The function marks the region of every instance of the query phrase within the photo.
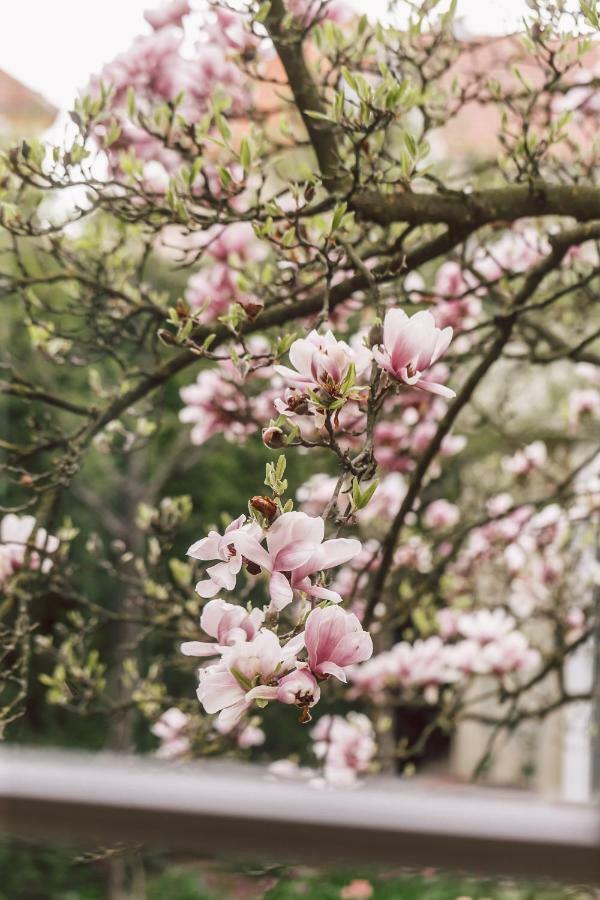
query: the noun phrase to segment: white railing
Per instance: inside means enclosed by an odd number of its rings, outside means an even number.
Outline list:
[[[212,762],[181,765],[137,757],[76,754],[9,747],[0,750],[0,830],[5,834],[90,845],[130,841],[150,847],[189,852],[201,857],[248,858],[272,861],[428,866],[492,875],[553,878],[569,882],[600,882],[600,814],[597,807],[550,802],[528,794],[380,778],[356,790],[314,789],[305,784],[275,782],[262,767]]]

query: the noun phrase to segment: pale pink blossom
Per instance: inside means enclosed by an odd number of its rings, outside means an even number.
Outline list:
[[[439,630],[441,637],[445,640],[455,637],[459,634],[459,630],[458,625],[461,614],[460,610],[450,607],[446,607],[437,611],[436,616]]]
[[[515,628],[515,620],[500,607],[492,610],[484,609],[462,614],[458,620],[458,630],[463,636],[476,642],[481,645],[503,638]]]
[[[28,552],[28,567],[33,570],[41,569],[42,572],[48,572],[52,567],[52,560],[50,556],[58,549],[59,541],[57,537],[48,534],[44,528],[36,528],[36,518],[30,515],[18,516],[12,513],[7,513],[0,522],[0,584],[7,578],[23,566]],[[31,537],[35,531],[35,539],[32,546]]]
[[[424,695],[427,702],[435,702],[437,698],[437,690],[439,686],[456,680],[456,674],[448,659],[444,642],[436,635],[423,640],[418,640],[413,643],[403,642],[394,645],[387,656],[389,676],[401,686],[424,689]]]
[[[188,0],[170,0],[172,2],[162,3],[159,7],[144,11],[144,17],[154,30],[158,30],[170,25],[180,26],[184,17],[190,13],[191,9]]]
[[[313,475],[303,484],[298,489],[296,493],[296,497],[304,512],[309,515],[316,516],[321,515],[324,511],[332,496],[337,483],[337,478],[328,475],[324,473],[318,473]]]
[[[354,365],[356,378],[362,378],[371,364],[371,353],[365,346],[353,350],[345,341],[337,341],[330,330],[324,336],[313,330],[307,337],[296,340],[291,346],[289,352],[290,363],[294,368],[278,365],[274,367],[276,372],[295,388],[306,390],[323,391],[327,400],[339,397],[345,380],[349,374],[351,366]]]
[[[482,668],[493,674],[500,676],[505,674],[530,671],[538,666],[541,659],[539,651],[530,647],[525,636],[520,631],[511,631],[511,632],[489,643],[482,647]]]
[[[434,318],[429,311],[420,311],[409,318],[401,309],[389,309],[385,316],[383,328],[383,344],[372,349],[373,355],[377,363],[395,379],[409,386],[451,398],[455,396],[454,392],[445,386],[422,377],[446,351],[452,339],[452,328],[448,327],[442,330],[436,327]]]
[[[231,604],[219,598],[215,598],[207,603],[203,609],[200,621],[201,628],[205,633],[214,638],[216,642],[201,642],[197,641],[185,642],[181,645],[181,651],[184,655],[200,657],[214,656],[223,652],[225,648],[239,642],[253,640],[264,622],[264,612],[258,608],[254,608],[249,612],[242,606]]]
[[[223,535],[215,531],[210,531],[208,536],[192,544],[186,553],[190,556],[201,561],[220,560],[215,565],[208,567],[206,573],[209,578],[197,583],[196,590],[203,598],[213,597],[220,589],[233,590],[236,584],[236,578],[241,568],[243,560],[241,554],[237,551],[234,539],[242,534],[247,537],[255,539],[262,534],[259,526],[252,522],[246,523],[246,515],[241,515],[227,526]]]
[[[186,733],[189,726],[189,717],[176,707],[171,707],[163,713],[150,729],[153,734],[160,740],[161,744],[155,754],[158,758],[173,759],[185,756],[190,750],[190,740]]]
[[[570,607],[567,611],[564,617],[564,622],[566,629],[566,638],[568,642],[576,641],[584,632],[586,624],[586,613],[579,607]]]
[[[511,457],[505,457],[502,462],[503,468],[512,475],[521,476],[525,476],[534,471],[541,469],[545,466],[547,459],[547,450],[544,442],[538,440],[520,449]]]
[[[572,430],[576,428],[583,417],[590,418],[600,418],[600,391],[590,388],[573,390],[569,395],[568,400],[568,416],[569,426]]]
[[[263,745],[266,739],[265,733],[259,726],[248,724],[240,730],[236,737],[236,742],[240,748],[245,749]]]
[[[346,717],[328,715],[321,717],[312,730],[313,747],[315,755],[322,763],[326,782],[335,786],[350,786],[354,784],[358,775],[367,772],[377,750],[374,735],[373,727],[367,716],[359,713],[351,712]]]
[[[190,439],[194,445],[201,445],[218,433],[230,442],[243,441],[257,431],[261,424],[270,418],[273,395],[268,389],[254,395],[245,390],[245,383],[230,366],[221,363],[217,369],[206,369],[198,374],[195,382],[180,389],[180,397],[185,405],[178,415],[181,422],[192,424]]]
[[[345,667],[368,660],[374,651],[371,636],[363,630],[362,626],[356,615],[345,611],[338,606],[329,606],[325,608],[317,607],[309,615],[306,622],[304,639],[308,655],[308,663],[312,672],[320,677],[331,675],[343,682],[347,681]]]
[[[352,19],[356,14],[352,6],[342,0],[330,0],[325,4],[320,0],[288,0],[287,6],[288,10],[301,20],[304,24],[308,24],[316,20],[320,21],[326,19],[330,20],[339,25],[343,25]]]
[[[426,509],[424,515],[424,523],[428,528],[436,530],[445,530],[453,527],[460,521],[460,510],[456,505],[443,499],[438,499],[430,504]]]
[[[339,595],[312,583],[310,576],[320,571],[340,565],[359,553],[362,545],[355,539],[336,539],[323,542],[325,525],[322,518],[309,516],[299,511],[285,513],[275,520],[266,533],[266,548],[262,546],[256,536],[240,532],[236,539],[238,550],[247,558],[263,569],[269,576],[269,587],[272,605],[279,611],[292,601],[294,589],[322,598],[340,600]]]
[[[271,630],[261,629],[251,641],[239,642],[225,649],[219,663],[199,670],[199,683],[197,694],[199,700],[208,714],[219,713],[218,726],[221,731],[228,731],[235,727],[252,703],[254,698],[248,696],[249,692],[259,683],[264,684],[275,678],[277,673],[292,663],[293,649],[290,641],[283,649],[276,635]]]

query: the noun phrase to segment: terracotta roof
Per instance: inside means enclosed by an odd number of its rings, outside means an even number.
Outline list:
[[[20,135],[39,133],[51,125],[57,114],[57,109],[41,95],[27,87],[12,76],[0,69],[0,133],[16,133]]]

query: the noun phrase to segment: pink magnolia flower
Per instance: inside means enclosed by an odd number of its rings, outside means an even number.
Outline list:
[[[215,639],[218,643],[193,641],[183,643],[180,649],[184,655],[200,657],[214,656],[223,652],[225,648],[239,642],[253,640],[265,620],[263,610],[254,607],[249,613],[244,607],[228,603],[220,598],[215,598],[207,603],[203,610],[200,621],[201,629]]]
[[[52,567],[52,561],[47,555],[42,559],[39,553],[52,554],[58,549],[59,541],[57,537],[48,534],[46,530],[42,528],[36,529],[36,518],[28,515],[20,516],[10,513],[3,517],[0,523],[0,584],[7,578],[23,566],[33,532],[35,531],[35,549],[30,549],[28,566],[33,570],[41,569],[42,572],[48,572]]]
[[[312,730],[311,736],[314,741],[314,754],[323,762],[325,779],[331,784],[340,786],[351,785],[356,782],[356,776],[367,771],[377,749],[374,737],[373,727],[368,717],[362,714],[351,712],[345,718],[337,715],[328,715],[321,717]]]
[[[505,457],[502,462],[503,468],[511,474],[518,476],[525,476],[536,470],[543,468],[547,459],[547,451],[544,442],[540,441],[534,441],[533,443],[519,450],[511,457]]]
[[[157,8],[144,11],[144,17],[154,30],[158,30],[170,25],[180,26],[184,17],[190,13],[191,9],[188,0],[172,0],[172,2],[164,3]]]
[[[289,642],[282,648],[276,635],[271,630],[261,629],[251,641],[237,643],[225,649],[219,663],[199,670],[199,682],[197,696],[208,714],[220,713],[217,725],[221,731],[228,731],[235,726],[252,703],[254,698],[248,695],[258,683],[265,684],[275,678],[278,673],[293,664],[293,656],[300,648],[301,642]]]
[[[190,742],[185,733],[189,725],[189,717],[176,707],[171,707],[163,713],[150,730],[162,743],[156,752],[155,756],[166,759],[175,759],[186,755],[190,749]]]
[[[216,559],[220,561],[207,569],[208,579],[200,582],[196,585],[196,590],[200,596],[205,598],[212,597],[221,589],[231,590],[235,587],[237,575],[242,567],[242,555],[236,550],[235,539],[238,535],[243,534],[248,537],[261,534],[259,526],[254,523],[246,523],[246,516],[242,515],[227,526],[223,535],[215,531],[210,531],[208,536],[196,542],[188,549],[187,554],[192,557],[203,561]]]
[[[520,631],[513,631],[485,645],[482,649],[482,669],[496,675],[500,675],[518,672],[530,671],[539,665],[541,658],[539,651],[529,646],[527,639]]]
[[[417,640],[412,644],[403,641],[395,645],[389,653],[389,672],[398,683],[404,686],[425,688],[425,699],[429,702],[435,702],[437,698],[437,689],[440,685],[449,683],[456,680],[456,675],[449,662],[446,652],[446,646],[438,636],[433,636],[424,640]]]
[[[506,613],[501,607],[492,610],[484,609],[462,614],[458,620],[458,631],[465,637],[473,640],[482,645],[502,638],[514,630],[515,624],[514,618]]]
[[[358,618],[352,613],[347,612],[337,606],[329,606],[325,608],[316,607],[309,615],[306,622],[304,638],[308,656],[309,666],[312,672],[321,677],[331,675],[343,682],[347,682],[345,667],[365,661],[371,657],[373,650],[372,638],[369,633],[364,631]]]
[[[247,749],[251,747],[260,746],[264,744],[266,737],[265,733],[259,726],[248,724],[240,730],[239,734],[237,734],[236,739],[238,746],[243,749]]]
[[[439,499],[431,503],[424,512],[424,521],[427,527],[436,530],[441,530],[454,527],[460,519],[460,510],[456,505],[443,499]]]
[[[279,611],[293,600],[293,589],[301,590],[314,596],[329,597],[329,591],[311,584],[310,575],[322,570],[336,566],[355,556],[361,549],[360,542],[354,539],[337,539],[323,542],[325,522],[319,517],[311,517],[300,511],[292,511],[284,514],[274,521],[266,533],[266,548],[262,546],[259,539],[253,534],[239,532],[235,539],[238,550],[245,557],[258,565],[269,574],[269,587],[272,604]]]
[[[395,379],[410,386],[449,398],[455,397],[455,393],[445,386],[422,377],[446,351],[451,341],[453,332],[451,326],[441,330],[436,327],[434,318],[429,311],[420,311],[409,318],[401,309],[390,309],[386,314],[383,327],[383,344],[372,349],[373,355],[377,363]]]
[[[339,397],[341,387],[353,363],[358,378],[365,374],[371,362],[371,353],[365,346],[354,350],[344,341],[337,341],[332,332],[328,331],[325,335],[320,335],[314,329],[307,337],[296,340],[290,347],[289,357],[294,369],[279,365],[274,366],[275,371],[288,381],[293,387],[324,391],[330,398]]]

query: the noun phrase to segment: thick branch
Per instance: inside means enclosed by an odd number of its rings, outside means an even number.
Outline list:
[[[273,0],[265,24],[287,76],[296,106],[301,115],[317,158],[324,185],[331,190],[341,189],[344,179],[339,176],[339,159],[337,148],[339,138],[330,122],[312,118],[307,112],[312,111],[325,115],[326,111],[317,88],[308,69],[303,52],[301,31],[283,27],[287,11],[282,0]]]
[[[534,217],[550,215],[572,217],[581,222],[600,219],[600,188],[576,185],[554,185],[539,181],[467,193],[461,192],[429,193],[406,191],[387,195],[372,191],[364,191],[356,194],[351,201],[351,205],[362,218],[387,225],[399,221],[417,225],[432,223],[445,223],[450,226],[472,230],[491,222],[510,222],[525,217]]]

